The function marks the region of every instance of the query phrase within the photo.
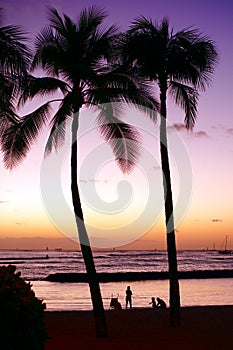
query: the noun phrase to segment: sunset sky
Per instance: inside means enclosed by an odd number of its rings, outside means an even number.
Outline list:
[[[0,7],[4,9],[4,24],[20,24],[28,31],[31,38],[47,23],[46,6],[51,6],[75,19],[82,8],[95,4],[106,10],[108,14],[105,24],[117,23],[123,31],[127,29],[131,21],[140,15],[153,18],[160,22],[163,17],[168,17],[175,31],[192,26],[214,39],[221,58],[216,68],[211,87],[201,95],[198,107],[198,119],[192,133],[186,131],[183,125],[184,113],[170,102],[168,108],[170,156],[174,195],[177,249],[220,248],[225,237],[228,233],[229,249],[233,249],[233,112],[232,104],[233,54],[232,36],[233,6],[228,0],[212,1],[200,0],[189,2],[184,0],[156,1],[148,0],[120,1],[44,1],[10,1],[0,1]],[[166,249],[164,221],[162,180],[158,144],[158,130],[159,124],[155,125],[147,118],[134,109],[123,111],[122,119],[135,124],[140,132],[142,141],[142,152],[139,164],[130,175],[123,175],[115,163],[109,146],[105,145],[95,129],[94,114],[84,110],[81,115],[79,135],[80,185],[84,214],[92,244],[98,248],[109,248],[118,247],[130,249]],[[11,248],[77,248],[76,243],[71,239],[77,235],[72,212],[69,188],[69,153],[65,147],[60,153],[44,160],[43,150],[48,132],[48,127],[42,134],[23,163],[11,172],[5,170],[1,161],[0,206],[1,223],[0,238],[0,249]],[[38,104],[34,102],[25,106],[25,112],[32,110]]]

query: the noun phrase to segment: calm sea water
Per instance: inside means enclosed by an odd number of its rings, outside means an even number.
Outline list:
[[[77,251],[38,251],[2,250],[0,253],[0,265],[12,264],[16,265],[17,270],[21,272],[21,276],[32,283],[33,289],[38,297],[44,300],[47,306],[47,310],[92,310],[88,285],[85,283],[60,283],[48,282],[43,280],[46,276],[52,273],[61,272],[67,273],[74,272],[85,272],[85,268],[81,252]],[[97,272],[126,272],[167,271],[167,255],[165,251],[124,251],[117,250],[113,251],[95,251],[94,256]],[[181,298],[181,302],[182,306],[210,305],[233,305],[233,299],[232,295],[233,287],[233,279],[222,279],[180,280]],[[125,290],[129,283],[133,293],[133,307],[148,307],[152,296],[156,297],[160,296],[168,303],[169,299],[168,292],[169,285],[167,280],[158,281],[124,282],[117,282],[101,283],[101,289],[105,308],[108,310],[111,296],[118,296],[118,298],[124,308]],[[205,270],[216,270],[233,269],[233,255],[222,255],[215,251],[178,251],[178,265],[180,271]]]

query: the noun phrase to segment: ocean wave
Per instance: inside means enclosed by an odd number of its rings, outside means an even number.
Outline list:
[[[131,281],[154,280],[161,280],[168,279],[169,275],[167,271],[163,271],[161,272],[126,272],[104,273],[97,273],[98,278],[99,282],[116,282]],[[196,270],[194,271],[182,271],[178,272],[178,279],[199,279],[222,278],[233,278],[233,270]],[[55,273],[47,276],[44,280],[52,282],[86,282],[88,281],[86,273]]]
[[[13,261],[28,260],[26,261],[31,260],[45,260],[49,259],[49,257],[47,254],[46,256],[30,257],[4,257],[0,258],[0,261]]]

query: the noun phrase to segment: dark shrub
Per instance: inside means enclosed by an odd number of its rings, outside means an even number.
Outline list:
[[[15,273],[16,267],[12,265],[0,266],[0,346],[1,350],[40,350],[44,349],[45,343],[48,338],[44,322],[44,312],[46,305],[36,297],[31,284],[24,281],[20,276],[20,272]]]

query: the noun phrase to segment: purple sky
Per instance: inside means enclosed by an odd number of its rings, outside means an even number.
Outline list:
[[[222,1],[202,1],[200,0],[191,2],[185,1],[164,1],[160,2],[150,1],[106,1],[73,1],[69,0],[65,1],[11,1],[0,1],[1,6],[5,11],[5,22],[10,23],[16,23],[21,25],[30,32],[37,33],[46,23],[46,6],[52,6],[74,18],[76,13],[84,7],[94,4],[104,8],[109,15],[106,21],[108,24],[117,23],[123,29],[127,28],[131,20],[141,14],[150,17],[159,21],[164,17],[168,17],[172,26],[177,30],[191,26],[198,28],[202,32],[210,36],[216,42],[220,56],[220,63],[217,68],[214,78],[212,88],[207,91],[201,101],[200,105],[205,112],[207,103],[208,103],[208,115],[200,119],[197,125],[207,127],[216,119],[222,123],[231,124],[231,118],[229,104],[232,94],[232,69],[233,53],[232,36],[233,4],[226,0]]]
[[[211,234],[218,244],[228,232],[230,241],[233,246],[233,223],[232,219],[233,199],[233,187],[232,183],[233,169],[232,163],[233,147],[232,141],[233,137],[232,103],[233,93],[232,85],[233,77],[233,48],[232,41],[233,5],[228,0],[218,1],[210,1],[200,0],[191,2],[183,0],[157,1],[140,0],[130,1],[68,1],[13,1],[8,1],[0,1],[0,6],[5,10],[4,19],[4,24],[21,24],[29,33],[36,34],[46,23],[46,6],[54,6],[60,13],[64,12],[73,18],[84,7],[94,4],[104,8],[109,15],[105,23],[108,24],[117,23],[123,30],[127,28],[131,20],[140,15],[153,18],[159,21],[164,17],[168,17],[175,30],[179,30],[191,26],[199,29],[202,33],[210,36],[216,43],[220,56],[220,61],[216,69],[212,86],[200,97],[198,118],[193,135],[187,135],[182,126],[178,127],[180,134],[183,138],[191,158],[193,174],[193,195],[189,210],[179,229],[181,247],[200,247],[212,244]],[[14,196],[6,198],[6,193],[17,192],[17,178],[23,178],[30,160],[10,174],[2,169],[5,180],[1,183],[0,194],[1,207],[6,215],[4,200],[15,201]],[[15,236],[16,231],[23,236],[30,228],[24,229],[22,224],[15,226],[17,222],[24,222],[29,214],[27,210],[23,211],[21,204],[15,202],[14,207],[15,219],[8,212],[4,229],[1,233],[2,238]],[[183,123],[183,115],[180,110],[169,105],[170,109],[169,119],[173,123]],[[21,189],[31,184],[32,188],[36,187],[38,183],[31,180],[20,185]],[[42,211],[38,193],[38,198],[34,212]],[[192,241],[187,238],[187,231],[191,231]],[[30,203],[30,190],[28,190],[28,203]],[[153,234],[148,239],[154,239]],[[36,182],[39,178],[35,176]],[[14,186],[11,181],[15,181]]]

